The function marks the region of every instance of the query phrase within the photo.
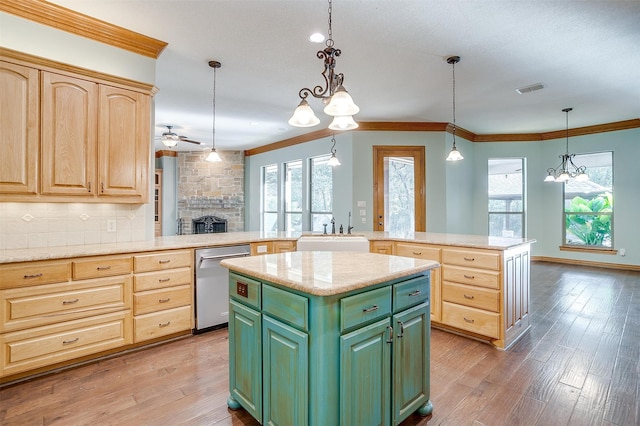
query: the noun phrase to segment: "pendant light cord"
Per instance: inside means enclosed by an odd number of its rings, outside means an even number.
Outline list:
[[[326,46],[329,47],[333,47],[334,43],[332,36],[332,2],[333,1],[329,0],[328,15],[328,37],[326,41]]]
[[[455,72],[455,65],[456,61],[452,61],[452,69],[453,91],[452,89],[453,97],[453,102],[452,100],[453,108],[452,106],[453,112],[453,148],[457,147],[456,146],[456,142],[455,138],[456,134],[456,102],[455,89],[456,85]]]
[[[216,129],[215,131],[216,121],[216,73],[217,67],[213,67],[214,72],[213,85],[213,95],[212,108],[213,112],[212,125],[212,149],[215,150],[215,137]]]

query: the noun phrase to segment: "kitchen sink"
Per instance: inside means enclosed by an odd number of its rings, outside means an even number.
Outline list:
[[[369,252],[369,240],[362,236],[346,235],[323,235],[304,236],[300,237],[297,242],[297,251],[350,251]]]

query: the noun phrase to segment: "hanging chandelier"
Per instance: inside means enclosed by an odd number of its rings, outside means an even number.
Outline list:
[[[341,55],[341,50],[334,48],[334,41],[332,37],[332,0],[329,0],[328,16],[328,35],[325,48],[317,52],[316,56],[324,61],[324,69],[322,73],[325,85],[318,85],[313,88],[302,88],[299,92],[300,102],[288,122],[291,126],[300,127],[310,127],[319,124],[320,120],[316,117],[307,100],[309,95],[322,100],[325,105],[324,110],[325,114],[334,117],[328,128],[334,130],[351,130],[357,128],[358,124],[354,121],[353,116],[359,112],[359,108],[343,86],[344,74],[335,72],[336,58]]]
[[[457,150],[456,145],[456,109],[455,86],[455,64],[460,61],[460,56],[452,56],[446,59],[448,63],[452,65],[452,83],[453,103],[452,101],[453,109],[453,128],[452,132],[453,138],[453,146],[446,159],[446,161],[458,161],[464,158],[461,153]]]
[[[328,162],[328,165],[332,166],[337,166],[342,165],[336,156],[336,152],[335,145],[336,145],[335,134],[334,134],[331,139],[332,143],[331,152],[331,156]]]
[[[206,161],[213,162],[217,162],[222,161],[220,156],[217,152],[215,146],[215,137],[216,103],[216,70],[221,67],[221,63],[217,61],[213,60],[208,62],[209,66],[213,69],[213,91],[212,114],[212,150],[205,159]]]
[[[566,108],[561,111],[566,112],[566,153],[558,157],[561,158],[561,163],[554,168],[547,168],[547,175],[544,180],[546,182],[558,182],[563,183],[573,179],[577,181],[588,181],[589,177],[586,173],[586,166],[576,166],[573,161],[576,154],[569,154],[569,128],[568,117],[569,113],[574,108]]]

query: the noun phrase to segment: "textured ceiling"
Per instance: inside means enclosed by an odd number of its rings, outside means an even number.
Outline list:
[[[333,6],[333,40],[342,51],[336,70],[345,74],[345,86],[361,109],[356,121],[401,121],[452,122],[452,70],[445,60],[455,54],[462,58],[456,69],[456,124],[476,134],[545,132],[565,128],[564,106],[575,108],[569,117],[570,128],[640,118],[640,1],[514,0],[335,0]],[[325,45],[311,43],[306,39],[314,31],[327,32],[327,2],[320,0],[155,0],[56,0],[51,2],[169,43],[157,62],[156,125],[171,124],[177,127],[176,133],[211,144],[213,71],[207,64],[212,58],[223,63],[217,74],[216,145],[219,149],[249,149],[319,129],[329,124],[318,99],[309,101],[322,125],[306,129],[293,128],[286,123],[299,101],[298,90],[321,83],[322,62],[314,54]],[[545,89],[519,96],[515,88],[543,82]],[[182,149],[193,149],[194,145],[181,143]],[[156,135],[164,130],[157,126]]]

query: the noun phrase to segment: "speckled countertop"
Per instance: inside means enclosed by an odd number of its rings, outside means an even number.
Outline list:
[[[81,245],[8,250],[0,250],[0,264],[6,263],[68,258],[87,256],[117,254],[161,250],[209,247],[242,244],[248,244],[252,242],[279,240],[297,240],[302,234],[298,232],[232,232],[226,233],[173,236],[158,237],[153,240],[121,243]],[[473,235],[418,232],[407,234],[398,234],[386,232],[376,232],[371,231],[353,233],[371,240],[387,240],[413,242],[472,248],[479,248],[503,250],[523,244],[536,242],[535,240],[515,238],[503,238]]]
[[[438,267],[439,263],[434,261],[362,252],[336,252],[316,251],[314,252],[295,252],[222,260],[221,265],[237,272],[285,286],[309,294],[323,296],[339,294],[426,271]]]

